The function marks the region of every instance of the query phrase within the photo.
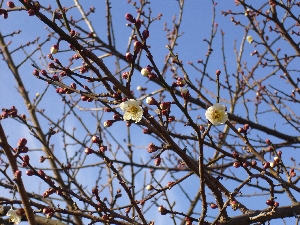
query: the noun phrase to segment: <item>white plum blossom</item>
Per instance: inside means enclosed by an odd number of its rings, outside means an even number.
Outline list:
[[[217,125],[225,123],[228,119],[228,116],[226,112],[226,107],[223,105],[219,103],[217,103],[212,106],[210,106],[207,110],[205,114],[206,118],[214,125]]]
[[[123,117],[125,121],[128,120],[135,120],[135,123],[139,122],[142,118],[143,114],[143,110],[141,106],[141,101],[133,99],[129,99],[129,100],[124,102],[120,104],[120,107],[124,113]]]
[[[247,36],[246,38],[249,43],[251,44],[253,41],[253,40],[252,36]]]
[[[6,215],[9,216],[9,220],[15,224],[19,224],[21,221],[21,216],[17,214],[17,211],[15,210],[10,209],[7,213]]]

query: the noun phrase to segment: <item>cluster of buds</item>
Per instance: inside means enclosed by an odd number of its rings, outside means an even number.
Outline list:
[[[27,143],[27,139],[23,138],[20,138],[18,142],[18,147],[13,149],[16,154],[25,153],[27,153],[29,149],[28,148],[26,145]]]
[[[48,189],[44,192],[42,196],[45,198],[49,197],[50,195],[56,193],[56,190],[54,188],[50,188]]]
[[[92,102],[94,99],[84,95],[81,95],[81,100],[83,101]]]
[[[83,74],[89,71],[89,67],[87,66],[83,66],[79,69],[79,73],[82,74]]]
[[[190,94],[188,89],[182,89],[181,91],[181,95],[186,102],[190,97]]]
[[[136,19],[131,15],[133,14],[128,14],[130,13],[126,14],[125,15],[126,20],[127,20],[135,25],[136,29],[139,30],[141,26],[142,22],[141,20],[137,19]],[[148,35],[146,31],[146,34],[144,34],[143,34],[144,39],[147,39],[149,36],[149,32]],[[144,38],[144,35],[146,36]]]
[[[48,207],[43,209],[43,213],[45,214],[47,219],[53,218],[51,217],[55,214],[54,213],[53,209],[52,209]]]
[[[186,83],[185,79],[181,77],[177,77],[176,80],[177,81],[172,83],[172,87],[183,87],[187,84]]]
[[[130,74],[130,72],[126,71],[124,73],[123,71],[122,78],[123,79],[128,79]]]
[[[24,155],[22,158],[23,161],[22,166],[23,167],[27,167],[29,163],[30,158],[29,157],[28,155]]]
[[[165,116],[168,116],[170,112],[170,110],[171,102],[162,102],[158,105],[160,106],[161,114]]]
[[[238,132],[241,133],[242,133],[246,134],[249,129],[249,124],[245,124],[244,127],[242,127],[238,128]]]
[[[16,106],[12,106],[11,109],[7,109],[3,108],[2,110],[2,114],[0,116],[0,120],[5,119],[9,117],[13,118],[17,116],[18,110],[14,107]]]
[[[30,7],[28,10],[28,15],[30,16],[34,16],[36,13],[37,12],[41,11],[40,10],[40,5],[38,1],[34,1],[29,0],[25,1]]]
[[[151,153],[155,152],[159,149],[161,148],[157,146],[152,143],[149,143],[148,148],[148,150],[146,150],[150,153]]]
[[[268,199],[266,202],[266,204],[275,208],[277,208],[279,205],[279,203],[274,201],[273,199]]]

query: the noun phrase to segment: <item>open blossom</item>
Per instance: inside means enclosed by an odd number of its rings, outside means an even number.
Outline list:
[[[130,100],[124,102],[120,104],[120,108],[124,111],[124,113],[123,117],[125,121],[128,120],[135,120],[135,123],[139,122],[142,118],[143,114],[143,110],[141,106],[141,101],[132,99],[128,99]]]
[[[247,36],[246,38],[249,43],[251,44],[253,41],[253,40],[252,36]]]
[[[208,108],[205,114],[206,118],[214,125],[217,125],[225,123],[228,119],[228,116],[225,110],[226,110],[226,107],[223,105],[219,103],[217,103],[212,106]]]
[[[6,215],[9,216],[9,220],[15,224],[19,224],[21,221],[21,216],[19,215],[18,214],[16,210],[14,210],[10,209],[7,213]]]

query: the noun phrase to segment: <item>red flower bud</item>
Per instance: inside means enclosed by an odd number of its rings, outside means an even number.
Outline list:
[[[210,207],[213,209],[219,208],[218,207],[216,204],[212,203],[211,202]]]
[[[88,155],[93,153],[94,151],[90,148],[86,148],[85,151],[86,154]]]
[[[29,177],[30,176],[34,175],[34,171],[32,170],[27,170],[26,173]]]
[[[139,29],[140,29],[142,22],[141,20],[137,19],[135,23],[136,28]]]
[[[216,70],[216,74],[218,77],[221,73],[221,71],[220,70]]]
[[[148,30],[144,30],[142,33],[143,39],[146,40],[149,36],[149,31]]]
[[[39,71],[37,70],[35,70],[32,72],[34,76],[39,76]]]
[[[125,14],[125,16],[126,20],[127,20],[132,23],[136,22],[135,21],[134,17],[130,14]]]
[[[157,157],[154,162],[155,166],[160,166],[161,160],[161,158],[159,157]]]
[[[127,61],[132,62],[133,58],[132,54],[128,52],[128,54],[127,52],[125,56]]]
[[[45,76],[47,75],[47,72],[45,70],[41,70],[40,73]]]
[[[27,143],[27,139],[23,138],[20,138],[18,142],[18,147],[24,147]]]
[[[9,8],[14,8],[15,6],[14,2],[10,1],[9,2],[8,0],[7,5]]]
[[[266,139],[266,143],[267,145],[271,145],[273,143],[268,139]]]
[[[142,48],[143,48],[143,44],[141,42],[137,41],[135,41],[134,44],[134,51],[137,53],[139,53]]]

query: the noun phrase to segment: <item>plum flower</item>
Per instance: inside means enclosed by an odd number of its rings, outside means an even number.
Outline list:
[[[205,114],[206,118],[214,125],[217,125],[225,123],[228,119],[228,116],[225,110],[226,110],[226,107],[223,105],[219,103],[217,103],[212,106],[210,106],[207,110]]]
[[[16,210],[14,210],[10,209],[7,213],[6,215],[9,216],[9,220],[15,224],[19,224],[21,221],[21,217]]]
[[[251,44],[253,41],[253,40],[252,36],[247,36],[246,38],[249,43]]]
[[[124,102],[120,104],[120,107],[124,113],[123,117],[125,121],[128,120],[135,120],[135,123],[139,122],[142,118],[143,114],[143,110],[141,106],[141,101],[133,99],[129,99],[129,100]]]

